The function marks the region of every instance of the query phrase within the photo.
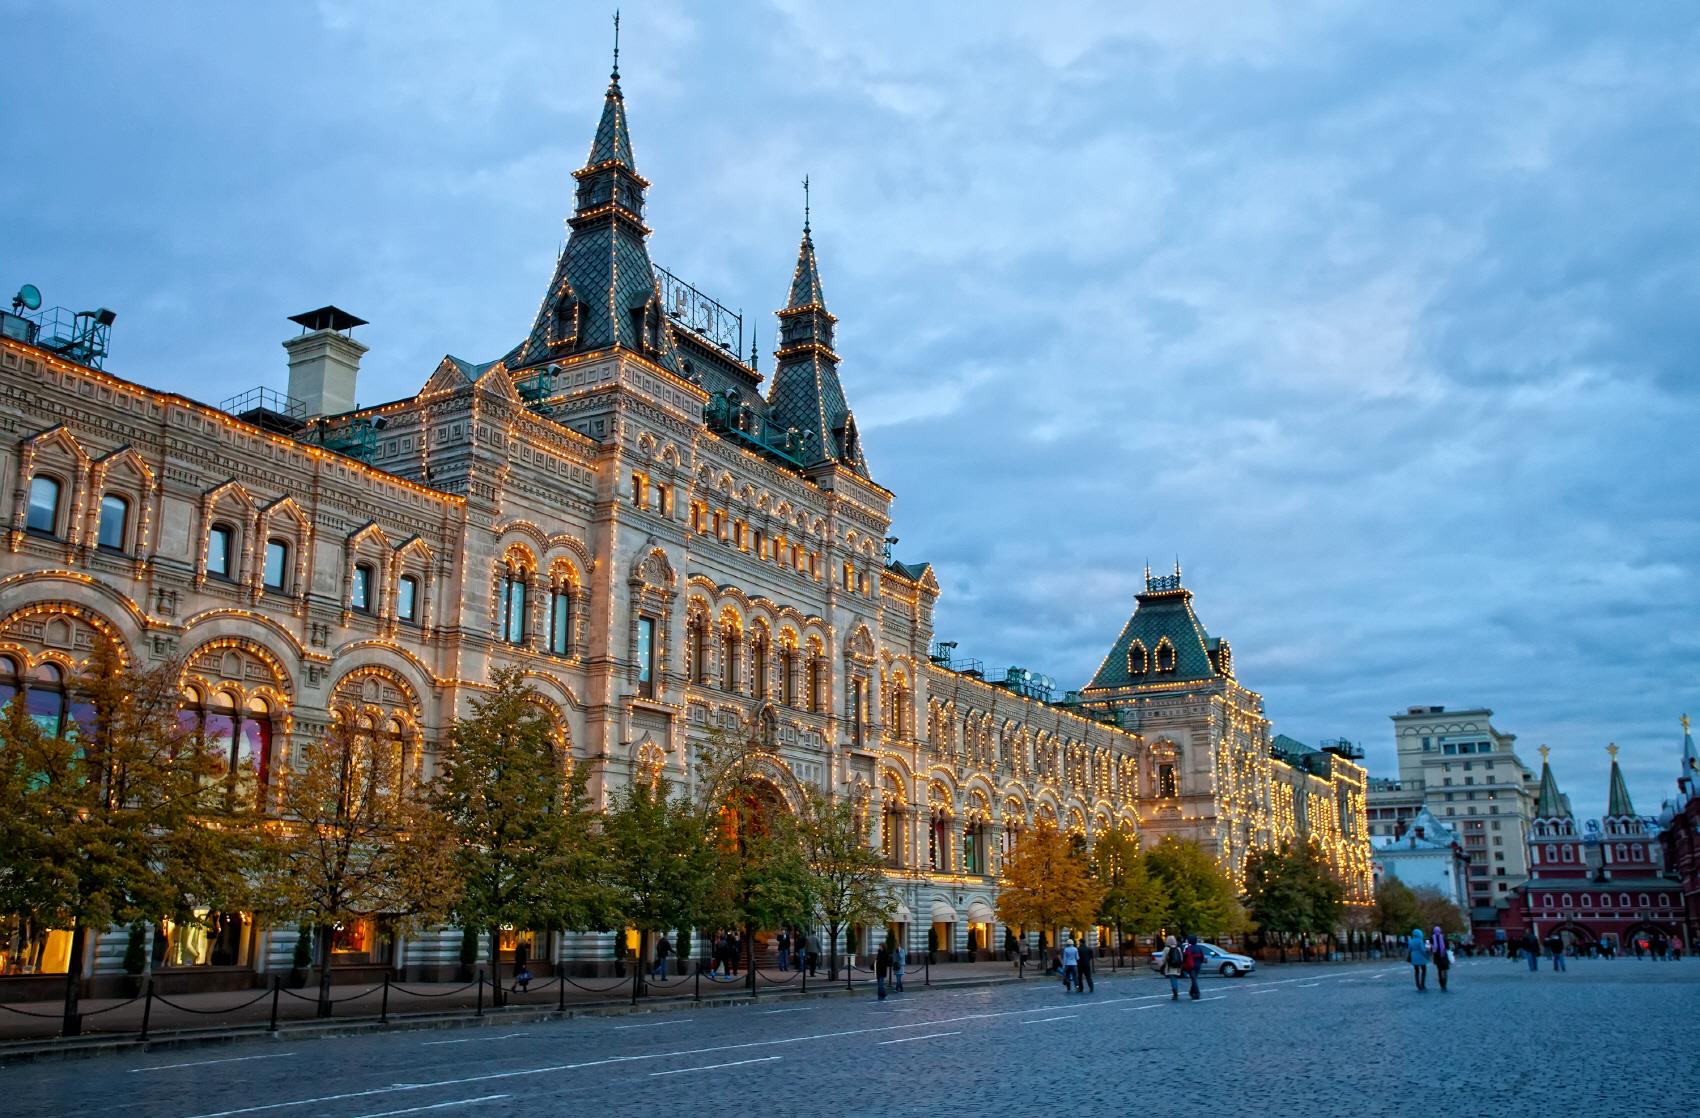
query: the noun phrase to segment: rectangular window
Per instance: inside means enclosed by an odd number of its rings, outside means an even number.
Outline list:
[[[225,578],[231,577],[234,534],[232,529],[224,525],[214,525],[209,532],[207,559],[207,570],[209,574]]]
[[[646,698],[655,698],[654,634],[655,621],[649,617],[639,617],[637,629],[637,647],[636,652],[638,672],[639,694]]]
[[[55,478],[38,475],[31,480],[26,525],[28,531],[49,535],[56,534],[61,491],[61,483]]]
[[[285,588],[287,572],[288,546],[285,541],[273,539],[267,542],[264,562],[263,579],[265,588],[280,591]]]
[[[397,591],[397,617],[404,621],[413,622],[417,620],[418,581],[414,576],[404,575],[399,580]]]
[[[640,508],[647,507],[648,499],[648,480],[643,474],[634,472],[631,476],[631,498],[634,505]]]
[[[350,609],[371,613],[371,603],[373,576],[373,568],[368,564],[362,563],[355,566],[351,586]]]
[[[551,598],[549,652],[558,655],[568,655],[570,650],[571,628],[571,597],[565,590],[557,590]]]
[[[659,487],[658,493],[660,513],[665,517],[671,517],[673,504],[672,499],[672,489],[670,485],[664,484]]]
[[[112,551],[124,551],[127,535],[129,503],[124,497],[107,493],[101,501],[97,543],[100,548]]]

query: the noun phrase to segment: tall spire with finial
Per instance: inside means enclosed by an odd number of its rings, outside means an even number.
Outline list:
[[[676,374],[680,367],[645,241],[649,232],[642,219],[648,182],[636,172],[619,71],[619,12],[615,12],[613,61],[602,113],[584,166],[573,174],[577,182],[575,212],[568,222],[570,235],[529,337],[504,359],[510,370],[524,369],[576,354],[616,348],[638,353]]]
[[[1540,819],[1562,819],[1571,817],[1571,813],[1568,802],[1559,791],[1549,760],[1550,748],[1543,744],[1539,749],[1542,759],[1542,770],[1534,816]]]
[[[840,358],[832,348],[835,317],[825,307],[812,233],[811,184],[806,176],[804,182],[804,223],[798,258],[785,308],[777,312],[780,321],[779,348],[775,351],[776,365],[768,398],[771,410],[770,421],[779,430],[795,429],[803,436],[806,455],[812,463],[831,460],[847,466],[861,476],[869,476],[852,415],[836,370]]]
[[[1691,733],[1691,724],[1688,714],[1682,714],[1680,721],[1683,732],[1682,751],[1679,776],[1677,782],[1680,796],[1678,804],[1685,804],[1691,799],[1700,794],[1700,753],[1697,749]]]
[[[1618,749],[1614,742],[1606,747],[1611,760],[1608,800],[1606,815],[1607,819],[1634,818],[1635,813],[1623,774],[1617,759]]]

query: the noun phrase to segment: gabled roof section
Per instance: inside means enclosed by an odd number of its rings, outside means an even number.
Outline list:
[[[1635,812],[1624,777],[1617,759],[1617,747],[1613,744],[1607,748],[1611,756],[1611,764],[1607,811],[1606,818],[1635,817]]]
[[[1205,682],[1228,678],[1215,667],[1210,637],[1192,610],[1191,592],[1182,586],[1178,567],[1174,575],[1152,576],[1148,569],[1145,576],[1146,591],[1136,596],[1137,607],[1086,690],[1134,687],[1182,682]],[[1149,652],[1143,673],[1135,674],[1128,655],[1136,642]],[[1166,641],[1174,651],[1173,668],[1165,671],[1155,651]]]
[[[1542,757],[1542,770],[1534,816],[1540,819],[1567,819],[1572,817],[1568,801],[1559,791],[1548,757],[1548,747],[1542,746],[1540,750]]]

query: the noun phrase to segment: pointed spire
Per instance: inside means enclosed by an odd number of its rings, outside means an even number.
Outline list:
[[[1623,775],[1617,759],[1618,748],[1613,743],[1607,746],[1607,750],[1611,757],[1611,764],[1608,803],[1606,814],[1607,818],[1634,817],[1635,813]]]
[[[812,236],[809,185],[806,177],[804,227],[787,305],[779,312],[780,330],[775,369],[769,393],[770,421],[780,430],[795,429],[803,440],[803,457],[811,463],[836,460],[863,476],[869,476],[861,452],[854,418],[848,406],[837,372],[838,356],[832,349],[835,317],[825,308]]]
[[[614,60],[603,110],[585,166],[573,173],[577,182],[574,212],[568,222],[571,232],[528,338],[504,359],[508,369],[516,371],[577,354],[618,348],[641,355],[676,374],[680,366],[645,241],[649,232],[642,219],[648,182],[636,173],[618,71],[618,16],[616,12]]]
[[[1535,812],[1535,818],[1546,819],[1570,818],[1571,813],[1567,802],[1559,791],[1548,758],[1550,751],[1547,746],[1543,745],[1539,748],[1542,758],[1542,770]]]
[[[819,308],[824,311],[824,298],[822,294],[817,260],[813,244],[810,223],[809,180],[806,175],[803,181],[805,199],[805,208],[803,229],[798,258],[786,310],[797,310]]]
[[[619,13],[616,9],[614,17],[614,36],[613,63],[602,115],[586,161],[586,169],[593,168],[606,163],[619,163],[636,171],[620,84],[619,61]]]
[[[1700,793],[1700,756],[1691,733],[1690,718],[1685,713],[1681,718],[1683,733],[1681,769],[1677,784],[1685,800]]]

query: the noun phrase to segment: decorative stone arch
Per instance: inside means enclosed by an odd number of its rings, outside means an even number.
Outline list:
[[[112,643],[122,664],[129,665],[135,663],[135,655],[122,626],[97,609],[74,602],[62,600],[39,600],[12,610],[0,618],[0,652],[17,660],[22,679],[42,663],[51,663],[61,669],[67,686],[84,671],[99,642],[104,639]]]
[[[714,803],[723,802],[732,784],[746,780],[763,781],[773,786],[779,793],[785,808],[794,815],[800,815],[804,808],[805,798],[801,784],[789,768],[777,755],[760,751],[751,751],[742,756],[715,777],[709,789],[709,802]]]
[[[426,726],[428,709],[425,705],[425,698],[434,694],[438,685],[428,667],[416,656],[407,650],[388,642],[376,640],[363,640],[349,643],[333,650],[331,662],[341,670],[334,675],[336,682],[329,691],[334,703],[336,687],[354,673],[369,670],[401,684],[400,690],[410,696],[410,713],[421,726]],[[452,719],[452,712],[444,711],[439,715],[444,722]]]
[[[2,615],[8,618],[17,617],[31,611],[56,609],[86,618],[88,623],[111,635],[128,661],[132,650],[149,648],[150,642],[160,655],[167,654],[174,646],[170,637],[162,635],[151,641],[149,631],[150,620],[135,601],[108,584],[69,570],[44,569],[26,571],[0,579],[0,600],[28,602]]]
[[[522,543],[536,556],[546,553],[551,547],[551,537],[538,525],[528,520],[516,519],[501,523],[493,528],[495,540],[495,551],[499,554],[504,554],[516,543]]]
[[[581,539],[569,533],[556,533],[548,537],[541,549],[547,563],[554,563],[562,553],[571,556],[580,574],[581,579],[587,580],[595,565],[595,560],[589,549]]]
[[[424,711],[420,696],[400,672],[382,663],[368,662],[351,667],[337,679],[330,689],[329,710],[333,724],[346,724],[354,733],[370,735],[374,743],[387,743],[398,752],[404,782],[411,783],[422,778],[425,747]]]

